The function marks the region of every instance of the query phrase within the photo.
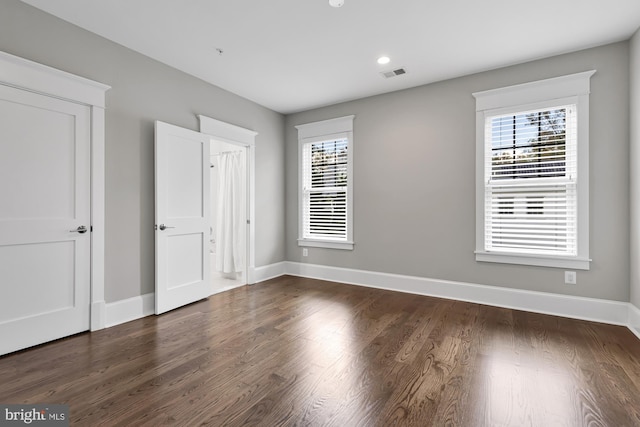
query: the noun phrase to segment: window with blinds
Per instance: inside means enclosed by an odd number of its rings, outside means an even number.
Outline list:
[[[544,255],[577,256],[577,144],[576,105],[563,105],[540,109],[487,117],[485,123],[485,250],[489,251]]]
[[[303,203],[302,227],[304,239],[312,239],[346,241],[348,236],[347,209],[348,197],[348,138],[343,138],[334,140],[304,143],[302,147]]]
[[[355,115],[341,117],[294,126],[298,129],[299,164],[298,199],[299,206],[298,227],[298,246],[317,247],[333,249],[353,250],[353,177],[352,171],[353,147],[353,123]]]
[[[592,70],[473,93],[476,103],[476,236],[475,261],[586,270],[590,270],[589,243],[589,114],[590,80],[596,71]]]

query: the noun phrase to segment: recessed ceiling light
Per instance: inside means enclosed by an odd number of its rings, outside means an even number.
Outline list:
[[[390,62],[390,58],[385,56],[383,56],[377,59],[378,64],[382,65],[386,64]]]
[[[343,6],[344,2],[344,0],[329,0],[329,4],[333,7],[338,8]]]

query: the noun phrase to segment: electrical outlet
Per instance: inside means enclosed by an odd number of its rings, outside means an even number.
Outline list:
[[[565,284],[568,284],[575,285],[577,282],[576,272],[574,271],[565,271]]]
[[[308,255],[308,248],[303,248],[302,251],[302,255],[303,257],[307,257]]]

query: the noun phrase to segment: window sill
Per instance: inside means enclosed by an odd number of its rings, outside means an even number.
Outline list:
[[[305,247],[314,247],[334,249],[349,250],[353,250],[354,244],[353,242],[339,242],[320,240],[298,239],[298,246]]]
[[[531,255],[522,254],[504,253],[476,251],[476,261],[483,262],[487,262],[537,266],[560,268],[567,268],[581,270],[589,270],[591,259],[586,258],[570,257]]]

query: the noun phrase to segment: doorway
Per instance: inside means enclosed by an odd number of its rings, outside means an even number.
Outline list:
[[[155,313],[160,314],[228,289],[251,283],[254,263],[254,202],[254,171],[254,138],[257,133],[199,115],[201,122],[201,131],[197,132],[159,121],[155,122],[155,257]],[[227,209],[232,206],[233,228],[239,232],[230,236],[228,226],[218,225],[221,214],[216,201],[216,222],[211,221],[211,171],[217,168],[215,188],[223,188],[222,181],[227,175],[221,171],[228,168],[228,158],[235,159],[235,164],[244,165],[243,169],[235,169],[240,190],[230,191],[230,197],[240,203],[220,205]],[[232,258],[225,257],[218,268],[218,254],[222,250],[236,252]],[[214,288],[211,278],[213,259],[217,278]],[[211,157],[211,140],[215,142]],[[231,244],[235,241],[241,244]]]
[[[212,138],[210,142],[210,207],[211,217],[209,227],[209,259],[212,294],[231,289],[248,283],[247,254],[247,210],[248,156],[246,147]]]
[[[210,146],[210,153],[242,150],[244,154],[244,162],[246,166],[244,191],[246,204],[245,209],[245,231],[246,235],[244,252],[245,256],[244,261],[243,277],[236,283],[225,282],[217,284],[213,293],[222,291],[229,286],[233,287],[243,284],[254,284],[255,254],[255,146],[258,133],[252,130],[225,122],[206,116],[198,115],[201,133],[208,135],[215,146]],[[226,149],[223,145],[218,146],[219,143],[227,143]]]

